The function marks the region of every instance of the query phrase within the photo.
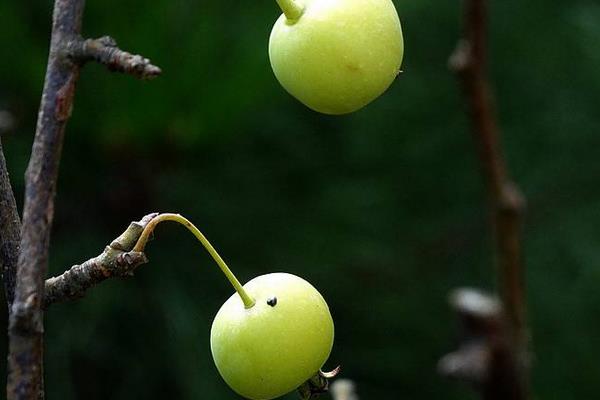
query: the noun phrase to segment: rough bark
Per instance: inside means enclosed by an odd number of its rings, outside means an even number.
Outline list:
[[[140,265],[148,261],[144,253],[131,251],[148,223],[157,213],[146,215],[141,221],[131,223],[127,229],[117,238],[110,243],[101,254],[82,263],[74,266],[59,276],[47,279],[45,285],[44,308],[51,304],[83,297],[87,290],[103,281],[112,277],[124,277],[132,275],[134,270]]]
[[[106,64],[111,69],[128,73],[141,78],[150,78],[159,74],[160,70],[143,57],[129,54],[118,49],[114,41],[109,39],[85,40],[81,38],[81,25],[85,0],[55,0],[49,56],[37,125],[30,161],[26,172],[25,197],[23,212],[23,223],[17,267],[14,300],[10,310],[8,335],[9,341],[7,396],[9,400],[42,399],[44,395],[43,382],[43,327],[44,279],[47,269],[50,233],[54,214],[54,199],[65,126],[71,114],[75,89],[81,67],[86,61],[93,60]],[[11,256],[18,254],[12,248]],[[10,286],[11,277],[6,276]]]
[[[71,113],[73,97],[79,74],[79,65],[68,60],[63,52],[65,42],[80,32],[84,0],[56,0],[54,9],[52,33],[48,64],[32,152],[26,175],[22,236],[19,256],[14,300],[9,319],[9,342],[7,398],[11,400],[30,400],[43,398],[43,313],[42,308],[45,273],[47,269],[50,231],[54,214],[54,198],[65,125]]]
[[[109,70],[129,74],[141,79],[152,79],[158,76],[161,72],[160,68],[151,64],[150,60],[140,55],[135,55],[119,49],[115,40],[109,36],[105,36],[97,39],[81,39],[70,41],[68,50],[69,56],[74,60],[80,62],[94,61],[106,65]]]
[[[16,277],[16,271],[19,251],[21,226],[13,191],[7,169],[1,139],[0,142],[0,268],[2,275],[7,303],[10,311],[13,302]]]

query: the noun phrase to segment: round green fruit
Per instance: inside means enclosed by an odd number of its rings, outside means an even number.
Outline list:
[[[275,398],[295,389],[317,374],[330,354],[334,332],[333,322],[326,302],[314,287],[299,277],[284,273],[276,273],[259,276],[243,286],[205,236],[187,218],[175,213],[150,214],[144,228],[133,249],[137,252],[143,252],[149,239],[157,225],[164,221],[173,221],[185,226],[207,250],[236,291],[223,305],[215,317],[211,330],[211,349],[216,366],[224,379],[236,393],[251,399],[264,400]]]
[[[276,22],[272,30],[269,43],[270,62],[276,77],[287,91],[311,109],[328,114],[344,114],[358,110],[382,94],[392,83],[399,72],[403,55],[403,39],[399,17],[391,0],[277,0],[284,12]]]
[[[222,306],[215,317],[211,330],[211,351],[218,370],[228,385],[239,394],[250,399],[265,400],[281,396],[295,389],[317,373],[329,356],[333,344],[334,326],[327,304],[318,291],[308,282],[294,275],[285,273],[273,273],[256,277],[243,286],[245,290],[255,301],[254,305],[246,307],[238,294],[233,294]]]

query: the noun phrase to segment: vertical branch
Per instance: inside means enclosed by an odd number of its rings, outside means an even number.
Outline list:
[[[21,226],[16,204],[7,169],[1,141],[0,142],[0,268],[4,285],[6,299],[10,310],[13,301],[16,276],[16,271],[19,251],[20,235]]]
[[[161,69],[151,64],[149,59],[119,49],[115,41],[107,36],[96,39],[83,39],[80,34],[85,0],[55,0],[49,57],[34,141],[31,156],[26,174],[25,199],[20,246],[17,266],[14,296],[9,319],[9,341],[7,395],[8,400],[26,400],[43,399],[43,324],[44,280],[48,262],[49,241],[54,211],[54,199],[65,126],[71,114],[75,89],[81,66],[87,62],[94,61],[105,65],[111,70],[129,74],[141,79],[153,79],[161,73]],[[122,260],[128,268],[145,261],[138,254]]]
[[[485,182],[487,187],[497,255],[498,283],[509,332],[509,342],[515,357],[520,379],[513,384],[520,386],[519,395],[511,398],[525,399],[527,395],[528,333],[526,322],[526,306],[521,248],[521,221],[525,205],[525,201],[519,189],[509,177],[499,138],[500,133],[496,119],[493,96],[487,76],[486,67],[486,51],[487,5],[485,0],[464,0],[464,35],[450,59],[450,65],[459,77],[469,109],[472,125],[473,136],[477,144]]]
[[[50,52],[32,152],[26,174],[25,197],[21,246],[18,262],[15,296],[9,323],[9,342],[7,398],[11,400],[31,400],[43,398],[43,317],[42,306],[44,295],[44,279],[47,268],[49,240],[54,211],[54,198],[65,125],[70,115],[75,87],[79,74],[79,65],[70,61],[63,52],[67,41],[80,34],[84,0],[55,0],[54,8]]]

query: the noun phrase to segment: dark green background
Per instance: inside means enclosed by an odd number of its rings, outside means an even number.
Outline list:
[[[494,289],[493,257],[480,174],[462,97],[445,64],[460,32],[460,2],[396,0],[405,35],[404,72],[383,97],[355,114],[339,117],[320,116],[295,101],[279,86],[270,69],[267,53],[268,32],[279,13],[275,1],[88,0],[83,29],[86,36],[113,35],[123,47],[151,57],[165,72],[157,81],[145,82],[107,72],[99,65],[86,66],[78,87],[73,117],[67,128],[52,241],[50,271],[53,275],[97,253],[130,222],[153,210],[183,212],[201,228],[229,262],[243,282],[266,272],[287,271],[307,278],[326,296],[336,323],[336,342],[328,366],[343,365],[343,376],[356,380],[362,399],[474,399],[465,387],[436,376],[435,361],[455,344],[457,325],[446,304],[446,293],[460,285]],[[533,384],[537,399],[593,398],[600,390],[600,135],[600,2],[591,0],[498,0],[491,3],[490,63],[510,171],[528,198],[525,253],[535,359]],[[236,399],[220,378],[210,357],[209,338],[211,319],[232,290],[206,254],[181,227],[161,225],[148,251],[151,261],[128,280],[113,280],[95,288],[81,301],[51,307],[46,316],[46,379],[48,399]],[[15,125],[2,138],[20,205],[24,173],[32,140],[47,55],[52,1],[7,0],[0,2],[0,107],[14,115]]]

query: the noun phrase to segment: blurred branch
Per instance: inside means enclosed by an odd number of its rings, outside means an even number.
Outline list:
[[[14,298],[9,315],[9,339],[7,396],[9,400],[31,400],[44,398],[43,377],[43,311],[45,282],[44,277],[47,269],[50,235],[54,211],[54,200],[65,127],[72,111],[74,95],[81,68],[85,61],[95,60],[105,64],[110,68],[144,78],[149,78],[158,74],[160,70],[150,64],[148,60],[119,50],[113,40],[103,38],[96,40],[81,40],[80,35],[85,0],[55,0],[48,62],[35,136],[30,159],[26,174],[22,232],[18,257]]]
[[[13,301],[16,276],[16,272],[19,250],[21,225],[16,203],[5,161],[1,139],[0,142],[0,268],[2,272],[2,279],[4,284],[5,294],[9,310]]]
[[[459,76],[468,105],[472,122],[473,134],[478,146],[480,159],[487,187],[490,206],[492,213],[497,256],[499,286],[506,317],[510,343],[516,357],[514,368],[520,372],[513,384],[520,389],[509,399],[523,399],[527,397],[527,380],[529,359],[527,347],[529,334],[526,322],[526,308],[521,247],[521,221],[525,206],[525,199],[516,185],[509,177],[499,140],[500,134],[496,120],[493,97],[486,73],[486,35],[487,13],[486,0],[464,0],[464,37],[458,44],[449,61],[450,66]]]
[[[471,384],[482,393],[482,397],[487,400],[499,400],[524,399],[523,387],[519,384],[520,380],[520,370],[516,368],[515,355],[511,343],[511,337],[501,302],[496,298],[473,289],[463,288],[452,293],[450,297],[450,304],[460,318],[462,329],[462,341],[457,350],[443,357],[438,364],[438,372],[444,376],[465,381]]]
[[[127,229],[117,238],[109,244],[101,254],[82,263],[74,266],[59,276],[47,279],[45,285],[44,308],[54,303],[83,297],[88,289],[111,277],[124,277],[132,275],[135,269],[148,261],[144,253],[131,251],[148,223],[158,214],[154,213],[146,216],[139,221],[131,223]]]
[[[151,64],[150,60],[139,55],[134,55],[118,48],[115,40],[109,36],[105,36],[97,39],[85,39],[78,38],[70,41],[67,50],[70,58],[77,62],[84,63],[92,60],[104,65],[110,70],[129,74],[141,79],[152,79],[158,76],[161,72],[160,68]]]

